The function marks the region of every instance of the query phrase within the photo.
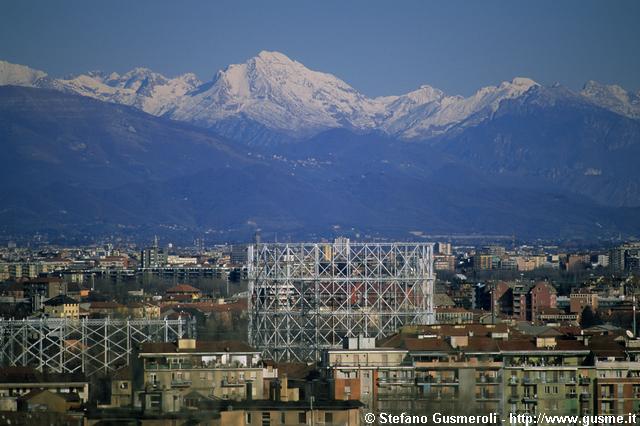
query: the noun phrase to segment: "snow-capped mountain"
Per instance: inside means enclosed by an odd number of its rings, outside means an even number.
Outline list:
[[[31,87],[39,87],[43,80],[47,79],[47,74],[41,71],[32,69],[26,66],[14,64],[0,60],[0,85],[11,85]]]
[[[469,124],[484,120],[497,109],[501,101],[514,98],[523,94],[539,84],[527,78],[516,78],[509,82],[504,82],[498,86],[490,86],[481,89],[473,95],[467,98],[460,96],[447,96],[441,91],[428,86],[423,86],[418,90],[397,98],[386,108],[389,116],[380,122],[381,127],[388,133],[408,139],[424,138],[445,132],[452,126],[473,119]]]
[[[66,79],[58,79],[52,85],[60,90],[94,98],[105,101],[133,106],[153,115],[162,115],[166,113],[166,107],[174,103],[178,99],[202,84],[194,74],[189,73],[171,79],[145,68],[137,68],[122,75],[114,73],[91,72],[83,75],[79,75]]]
[[[179,99],[171,116],[175,119],[193,122],[210,127],[220,121],[242,115],[269,128],[297,135],[306,135],[329,128],[348,127],[367,129],[374,127],[374,115],[384,113],[383,105],[362,95],[343,81],[332,75],[314,71],[280,53],[263,51],[243,64],[231,65],[216,75],[213,81],[195,92]]]
[[[53,89],[138,108],[148,113],[211,128],[232,139],[251,140],[308,137],[328,129],[343,128],[359,131],[378,131],[404,139],[425,139],[445,133],[454,127],[459,129],[474,125],[490,118],[503,101],[518,98],[540,85],[531,79],[519,77],[495,86],[484,87],[469,97],[451,96],[427,84],[405,95],[369,98],[333,75],[311,70],[281,53],[264,51],[244,63],[231,65],[217,73],[212,81],[202,83],[193,73],[169,78],[145,68],[137,68],[124,74],[92,72],[61,79],[51,79],[46,73],[23,66],[0,62],[0,85],[18,85]],[[640,97],[619,87],[589,82],[580,93],[567,92],[570,96],[635,119],[640,118]]]
[[[457,124],[478,113],[488,114],[496,109],[500,101],[520,95],[537,84],[530,79],[518,78],[495,87],[483,88],[471,97],[447,96],[440,90],[427,86],[402,96],[368,98],[343,81],[332,75],[310,70],[300,63],[280,53],[263,51],[243,64],[232,65],[217,74],[214,80],[204,89],[180,98],[170,116],[175,119],[194,122],[200,125],[213,126],[220,121],[235,118],[241,115],[270,129],[280,131],[296,136],[304,136],[333,128],[348,128],[365,131],[374,129],[407,139],[425,138],[444,131],[451,126]]]
[[[89,97],[104,101],[132,106],[154,115],[162,115],[166,113],[165,107],[202,84],[194,74],[189,73],[171,79],[145,68],[137,68],[122,75],[115,73],[107,73],[95,71],[66,78],[54,79],[50,77],[43,71],[35,70],[25,66],[0,61],[0,85],[13,85],[52,89]]]
[[[640,92],[634,94],[617,85],[605,85],[594,81],[590,81],[585,84],[583,89],[580,93],[585,97],[589,99],[597,105],[605,108],[630,118],[640,119]]]

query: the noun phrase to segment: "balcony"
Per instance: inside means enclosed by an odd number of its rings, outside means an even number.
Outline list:
[[[591,394],[586,392],[582,392],[580,395],[580,400],[582,401],[586,401],[590,400],[591,396]]]
[[[179,388],[183,388],[190,387],[192,383],[192,381],[190,380],[179,379],[175,379],[171,381],[171,387]]]
[[[482,385],[489,384],[489,385],[494,384],[499,384],[500,382],[500,377],[494,376],[484,376],[484,375],[477,378],[476,379],[476,384]]]
[[[524,403],[537,403],[538,398],[537,395],[538,394],[530,394],[528,395],[524,395],[523,400]]]
[[[518,378],[514,376],[513,376],[509,378],[509,385],[515,386],[518,385]]]
[[[500,399],[498,395],[494,394],[478,394],[480,395],[476,395],[476,401],[499,401]]]
[[[515,404],[519,402],[520,402],[520,398],[518,396],[514,395],[513,395],[508,398],[508,402],[511,404]]]
[[[415,381],[417,385],[426,385],[428,384],[434,386],[455,386],[459,385],[458,378],[444,378],[422,377],[416,377]],[[406,378],[401,382],[406,384]],[[392,380],[398,381],[401,379],[397,378]],[[382,380],[378,379],[380,381]]]
[[[566,394],[566,398],[572,399],[577,398],[577,393],[575,392],[567,392]]]
[[[191,369],[195,366],[191,363],[182,363],[178,364],[176,363],[166,364],[148,363],[144,366],[146,370],[174,370]]]
[[[586,385],[590,384],[590,378],[588,377],[580,377],[579,379],[579,383],[582,385]]]
[[[221,383],[222,388],[223,387],[241,387],[245,386],[245,380],[243,379],[223,379]]]

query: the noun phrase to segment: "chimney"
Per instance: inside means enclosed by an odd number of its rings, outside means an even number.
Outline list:
[[[283,376],[280,382],[281,384],[280,390],[281,398],[282,401],[288,401],[288,379],[287,374],[283,374]]]
[[[188,349],[195,349],[196,347],[196,339],[178,339],[178,348],[179,350]]]

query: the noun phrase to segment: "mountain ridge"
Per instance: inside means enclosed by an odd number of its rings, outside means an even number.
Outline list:
[[[594,195],[605,196],[614,187],[637,199],[632,187],[623,187],[625,177],[630,185],[640,180],[633,162],[638,152],[637,136],[615,148],[621,167],[601,165],[610,143],[599,135],[620,139],[616,135],[639,131],[636,122],[613,113],[603,115],[591,104],[566,105],[560,101],[552,111],[544,103],[555,102],[553,94],[541,93],[501,104],[490,122],[445,135],[451,140],[435,140],[431,143],[407,143],[380,132],[358,134],[346,129],[331,129],[298,144],[283,144],[257,149],[213,136],[209,131],[193,125],[151,115],[134,108],[55,90],[9,86],[0,88],[0,145],[5,165],[0,171],[0,234],[44,232],[50,235],[148,235],[159,234],[204,235],[224,241],[250,239],[258,228],[265,234],[297,239],[316,238],[340,233],[362,238],[416,238],[414,232],[437,233],[515,234],[524,238],[614,238],[621,235],[638,235],[638,206],[619,207],[596,202]],[[532,140],[572,121],[583,123],[578,136],[598,132],[581,142],[584,153],[570,161],[571,149],[561,133],[538,147],[520,134],[528,134]],[[539,171],[536,165],[551,152],[559,152],[557,160]],[[599,182],[592,194],[578,190],[590,181]],[[548,123],[546,114],[559,118],[559,122]]]
[[[145,68],[136,68],[124,74],[93,72],[57,79],[50,78],[44,72],[0,61],[0,85],[11,84],[53,89],[135,107],[151,114],[210,128],[226,137],[237,138],[239,128],[245,141],[269,143],[279,139],[286,141],[305,139],[332,128],[344,128],[359,132],[380,131],[403,140],[425,140],[444,134],[451,129],[475,125],[490,118],[503,101],[524,96],[530,89],[541,86],[532,79],[518,77],[495,86],[485,86],[469,97],[447,95],[440,90],[426,85],[404,95],[369,98],[334,75],[313,70],[279,52],[263,51],[241,64],[233,64],[217,72],[212,80],[203,82],[190,72],[171,79]],[[633,119],[640,119],[640,97],[614,85],[609,86],[591,81],[579,92],[569,92],[584,101]]]

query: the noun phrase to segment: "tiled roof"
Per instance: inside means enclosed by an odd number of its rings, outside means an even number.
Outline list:
[[[167,290],[166,291],[167,294],[174,293],[198,293],[202,292],[198,289],[190,285],[186,284],[179,284],[173,287],[172,287]]]
[[[47,306],[56,306],[74,304],[78,304],[78,301],[65,295],[59,295],[46,301],[43,304]]]

